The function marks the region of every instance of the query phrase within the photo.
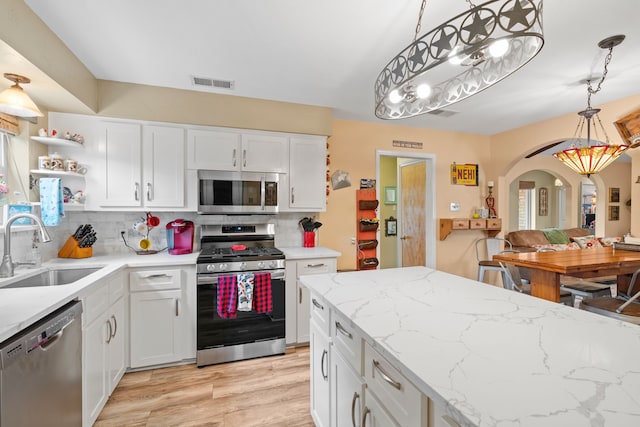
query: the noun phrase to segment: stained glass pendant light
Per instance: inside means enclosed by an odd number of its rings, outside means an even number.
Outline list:
[[[531,60],[541,49],[544,43],[542,25],[542,0],[493,0],[477,5],[468,0],[469,10],[454,17],[419,37],[426,0],[422,0],[420,11],[413,41],[387,64],[377,78],[375,85],[375,115],[382,119],[400,119],[414,116],[437,110],[460,101],[478,93],[507,77]]]
[[[610,144],[608,135],[598,115],[601,109],[591,107],[591,96],[601,90],[602,84],[608,72],[608,66],[611,60],[613,48],[624,40],[625,35],[618,35],[604,39],[597,44],[600,48],[609,50],[605,60],[604,71],[602,76],[595,89],[591,86],[591,81],[587,80],[588,99],[586,109],[577,113],[580,118],[573,137],[571,147],[552,155],[579,174],[589,176],[600,172],[619,157],[630,146],[624,144],[620,145]],[[600,132],[605,139],[606,144],[598,143],[591,145],[592,121],[595,117],[593,131],[598,142]],[[586,123],[586,143],[583,143],[582,134]]]

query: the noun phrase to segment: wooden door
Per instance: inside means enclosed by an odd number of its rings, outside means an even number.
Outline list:
[[[426,265],[426,216],[425,212],[426,202],[426,162],[421,161],[400,166],[401,196],[400,200],[401,204],[400,211],[400,229],[402,267],[414,266],[422,266]]]

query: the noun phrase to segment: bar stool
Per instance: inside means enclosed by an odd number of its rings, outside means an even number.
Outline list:
[[[581,309],[609,317],[628,322],[640,325],[640,303],[637,301],[640,296],[640,291],[632,294],[637,280],[640,273],[640,269],[634,272],[626,295],[621,293],[616,297],[602,297],[582,300]]]
[[[478,273],[477,280],[483,283],[485,271],[496,271],[501,272],[504,284],[504,273],[498,261],[493,261],[493,256],[508,248],[509,251],[513,251],[512,243],[507,240],[502,238],[491,237],[489,238],[481,238],[476,241],[475,246],[476,256],[478,263]],[[486,247],[487,258],[482,258],[480,254],[482,245]]]

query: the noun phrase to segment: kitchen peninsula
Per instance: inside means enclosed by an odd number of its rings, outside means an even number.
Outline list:
[[[312,304],[311,327],[320,337],[311,342],[312,386],[311,411],[317,426],[327,419],[352,417],[405,426],[635,426],[640,425],[640,375],[637,369],[637,357],[640,353],[640,327],[424,267],[330,274],[300,277],[302,284],[310,289]],[[343,391],[349,372],[353,378],[353,392]],[[325,388],[315,386],[324,379],[329,383]],[[325,374],[316,376],[315,369]]]

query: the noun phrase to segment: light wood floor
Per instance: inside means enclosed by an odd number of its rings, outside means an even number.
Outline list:
[[[125,374],[100,415],[94,426],[154,426],[277,427],[313,427],[309,411],[309,347],[288,350],[284,356],[275,356],[197,368],[194,364]]]

